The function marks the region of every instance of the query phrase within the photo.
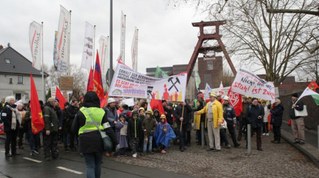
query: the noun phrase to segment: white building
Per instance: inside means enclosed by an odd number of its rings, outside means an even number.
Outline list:
[[[29,101],[30,93],[30,73],[33,76],[36,86],[38,92],[38,96],[41,101],[44,97],[42,83],[41,72],[33,67],[31,62],[26,58],[18,52],[8,45],[8,47],[4,48],[0,44],[0,100],[10,95],[14,95],[17,100],[21,99],[27,102]]]

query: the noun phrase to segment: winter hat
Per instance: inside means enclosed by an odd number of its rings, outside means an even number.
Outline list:
[[[292,93],[292,97],[294,97],[298,98],[299,97],[298,93],[294,93],[293,95]]]

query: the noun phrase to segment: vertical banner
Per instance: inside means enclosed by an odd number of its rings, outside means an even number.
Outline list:
[[[33,67],[39,70],[41,70],[42,62],[42,25],[34,21],[30,24],[29,33],[29,38],[31,53],[32,59],[32,63]]]
[[[57,39],[58,31],[55,31],[54,36],[54,45],[53,50],[54,48],[53,53],[53,63],[56,71],[58,67],[58,63],[57,50]]]
[[[132,44],[131,50],[132,62],[132,67],[134,71],[137,71],[138,65],[138,30],[139,29],[135,28]]]
[[[99,54],[101,61],[102,67],[101,65],[102,78],[105,78],[106,76],[107,71],[110,65],[110,60],[108,58],[108,51],[109,37],[101,36],[99,40]],[[105,81],[107,80],[102,80]]]
[[[194,71],[194,76],[195,80],[196,90],[199,90],[200,82],[201,84],[201,79],[199,73],[198,66],[198,62],[196,62],[194,68],[193,73]]]
[[[126,28],[126,16],[123,12],[122,10],[121,15],[121,29],[120,44],[120,54],[122,62],[125,63],[125,44]]]
[[[94,26],[87,22],[85,22],[85,28],[84,43],[82,55],[82,59],[81,68],[86,69],[89,71],[91,68],[93,63],[94,43],[94,35],[95,31]]]
[[[70,41],[71,21],[71,15],[69,11],[67,10],[62,6],[60,6],[60,13],[58,29],[57,40],[57,66],[57,70],[60,71],[67,71],[69,63],[70,57]]]

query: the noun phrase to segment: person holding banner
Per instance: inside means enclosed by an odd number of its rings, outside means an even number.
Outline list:
[[[216,99],[217,95],[214,92],[210,93],[210,101],[206,104],[204,108],[194,113],[199,114],[206,114],[208,135],[209,141],[209,147],[208,151],[214,150],[219,151],[221,150],[220,139],[220,126],[223,122],[223,108],[221,103]]]
[[[259,103],[257,98],[253,98],[252,100],[252,104],[249,106],[248,111],[247,118],[248,116],[248,123],[251,124],[252,131],[252,135],[255,132],[256,132],[257,146],[257,150],[259,151],[263,151],[262,147],[262,143],[261,139],[263,122],[264,113],[264,109]],[[247,145],[247,138],[246,140],[246,147]],[[252,136],[251,135],[247,135],[250,136]]]
[[[297,93],[296,93],[291,96],[291,102],[292,100],[290,111],[289,109],[289,114],[292,121],[292,125],[291,126],[293,134],[295,141],[294,143],[305,144],[305,139],[304,122],[304,118],[299,116],[296,116],[295,111],[295,110],[299,111],[303,111],[304,110],[304,106],[303,102],[299,100],[297,103],[298,95]]]
[[[190,117],[190,113],[192,113],[192,109],[189,104],[188,104],[184,102],[179,102],[179,103],[175,110],[174,115],[178,128],[180,144],[179,147],[180,151],[183,152],[185,151],[186,139],[186,137],[187,127],[191,118]]]

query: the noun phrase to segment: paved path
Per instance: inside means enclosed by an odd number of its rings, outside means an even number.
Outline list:
[[[239,148],[233,148],[229,149],[223,148],[221,152],[207,152],[206,149],[196,145],[190,147],[184,152],[180,152],[177,146],[172,146],[166,155],[157,153],[148,155],[141,156],[137,158],[127,157],[105,158],[102,171],[102,177],[110,177],[114,178],[119,177],[125,178],[154,177],[176,178],[183,177],[250,177],[255,178],[272,177],[276,178],[285,177],[294,177],[298,178],[302,177],[317,178],[319,174],[319,169],[305,156],[292,146],[283,140],[281,144],[271,144],[272,136],[263,136],[262,138],[264,151],[261,152],[256,150],[255,137],[253,137],[252,154],[248,155],[244,147],[245,143],[241,142],[242,146]],[[3,143],[0,142],[0,171],[0,177],[16,177],[20,178],[29,177],[35,178],[76,177],[85,177],[85,167],[83,158],[80,157],[78,153],[61,151],[61,156],[59,160],[47,162],[43,162],[43,156],[29,157],[27,150],[21,153],[23,154],[14,158],[5,159],[3,151]],[[33,161],[42,161],[37,163]],[[28,159],[31,158],[36,160]]]
[[[177,148],[173,146],[166,155],[158,154],[148,155],[135,159],[128,157],[113,158],[116,160],[124,163],[161,169],[187,174],[196,177],[235,177],[244,178],[248,177],[257,178],[272,177],[276,178],[285,177],[294,177],[298,178],[303,177],[312,178],[317,178],[319,174],[319,169],[305,156],[292,146],[283,140],[281,144],[271,144],[272,136],[262,136],[263,146],[264,151],[257,151],[256,148],[255,135],[252,139],[253,143],[252,148],[252,154],[248,155],[244,147],[227,149],[225,148],[220,152],[209,152],[199,146],[195,145],[189,148],[184,152],[180,152]],[[240,144],[245,145],[243,141]]]
[[[3,139],[0,143],[0,178],[53,178],[62,177],[73,178],[85,177],[85,168],[84,159],[80,157],[79,153],[73,152],[61,152],[61,156],[58,160],[48,161],[50,162],[43,161],[43,155],[34,156],[30,156],[27,151],[20,151],[21,155],[15,157],[9,158],[4,158],[4,150]],[[104,158],[104,162],[102,166],[102,177],[117,178],[145,178],[149,177],[160,178],[164,177],[167,178],[191,178],[191,176],[184,175],[152,168],[144,167],[117,162],[109,158]]]

